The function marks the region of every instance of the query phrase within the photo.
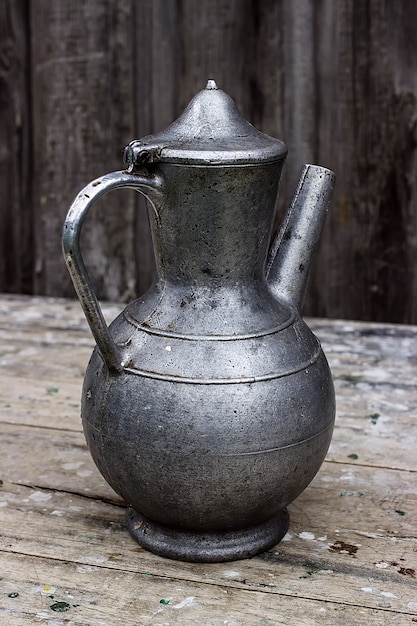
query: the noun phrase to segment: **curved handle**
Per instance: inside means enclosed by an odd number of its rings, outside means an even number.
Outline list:
[[[75,289],[97,345],[109,369],[115,371],[123,371],[123,355],[112,339],[95,294],[80,251],[79,242],[82,223],[91,205],[102,196],[112,190],[123,187],[129,187],[145,193],[146,188],[153,191],[162,189],[163,184],[161,178],[154,174],[145,175],[141,174],[130,174],[124,171],[116,171],[96,179],[89,183],[77,196],[70,207],[63,227],[62,244],[64,258]]]

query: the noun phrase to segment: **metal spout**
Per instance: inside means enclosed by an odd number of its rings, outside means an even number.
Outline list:
[[[310,272],[319,242],[336,176],[332,171],[322,167],[311,165],[305,165],[302,172],[294,198],[271,248],[267,266],[266,275],[270,288],[277,297],[287,302],[301,312],[303,305]]]

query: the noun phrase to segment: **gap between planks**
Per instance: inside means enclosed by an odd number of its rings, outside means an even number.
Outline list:
[[[162,567],[167,578],[214,584],[219,588],[228,584],[244,589],[262,590],[266,593],[324,601],[376,609],[387,608],[397,613],[408,613],[405,603],[414,601],[416,585],[414,581],[400,575],[398,568],[378,569],[371,565],[376,562],[399,560],[406,567],[416,567],[408,558],[413,551],[414,537],[398,545],[398,537],[386,536],[357,544],[348,536],[357,533],[356,529],[334,531],[330,523],[328,543],[321,543],[324,538],[318,538],[319,543],[306,542],[300,533],[306,525],[293,506],[294,519],[292,536],[279,553],[273,550],[252,559],[226,564],[197,565],[162,559],[140,548],[129,536],[125,528],[121,509],[110,504],[85,500],[85,509],[76,507],[80,512],[57,518],[50,517],[51,513],[62,506],[61,498],[26,500],[18,487],[15,491],[14,505],[3,508],[3,547],[8,553],[55,558],[57,554],[66,554],[65,561],[85,565],[97,565],[96,556],[102,557],[105,570],[136,573],[140,565],[144,573],[159,575]],[[358,558],[332,551],[333,541],[349,542],[359,547]],[[359,606],[357,599],[369,584],[381,589],[374,589],[376,595],[366,594]],[[388,598],[392,606],[381,606],[379,602]],[[86,550],[86,537],[89,542],[92,557]],[[28,512],[32,513],[30,528],[27,524]],[[226,574],[223,567],[236,568]],[[271,570],[275,576],[269,579]]]
[[[221,589],[227,588],[245,592],[251,594],[261,594],[272,595],[278,597],[317,602],[366,610],[376,610],[364,604],[349,602],[342,602],[335,600],[318,599],[317,596],[307,594],[287,593],[276,591],[265,585],[255,589],[250,587],[248,583],[236,581],[231,582],[224,580],[218,582],[208,580],[202,581],[198,581],[190,577],[159,574],[154,574],[150,572],[127,568],[126,567],[121,570],[109,567],[103,564],[95,564],[88,567],[110,572],[108,574],[113,574],[115,570],[125,573],[146,576],[152,579],[161,579],[172,582],[181,582]],[[46,557],[35,553],[13,550],[6,550],[0,547],[0,553],[30,557],[46,561],[50,561],[65,564],[71,563],[75,565],[84,566],[87,564],[83,561],[68,558],[66,559],[50,556]],[[386,607],[378,607],[377,611],[400,616],[414,616],[413,612],[406,612]]]
[[[70,563],[60,565],[43,558],[33,563],[34,558],[9,554],[15,574],[11,589],[20,588],[25,595],[31,594],[31,610],[22,610],[11,601],[5,611],[11,617],[21,616],[26,621],[13,622],[18,626],[28,623],[27,618],[33,618],[35,612],[41,609],[43,618],[53,618],[49,612],[47,594],[39,584],[34,590],[32,580],[28,581],[23,572],[35,569],[38,581],[53,582],[53,600],[64,599],[69,601],[68,606],[71,611],[69,618],[72,624],[97,624],[97,618],[105,618],[101,623],[124,626],[130,622],[137,624],[155,623],[154,618],[159,614],[161,619],[170,620],[164,624],[209,624],[213,626],[228,624],[274,624],[288,626],[300,626],[300,617],[308,614],[310,623],[334,626],[369,624],[380,626],[381,620],[388,616],[384,610],[368,608],[363,609],[327,601],[304,600],[285,596],[276,596],[245,589],[217,588],[217,593],[213,594],[214,587],[193,581],[179,588],[177,580],[154,577],[150,580],[140,574],[123,573],[115,580],[111,572],[92,566],[88,572],[83,573],[83,588],[75,588],[68,577]],[[390,619],[406,618],[400,623],[409,624],[409,615],[397,611]],[[161,607],[160,597],[170,600]],[[51,581],[51,570],[56,573]],[[38,592],[34,599],[33,590]]]

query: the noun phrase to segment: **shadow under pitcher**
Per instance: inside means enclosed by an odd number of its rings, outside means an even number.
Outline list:
[[[242,117],[232,99],[211,81],[195,96],[181,116],[164,131],[130,143],[124,151],[128,169],[104,175],[87,185],[74,200],[63,227],[64,258],[97,345],[88,364],[82,395],[82,419],[86,439],[94,461],[107,482],[128,503],[127,522],[130,533],[144,547],[162,556],[188,561],[217,562],[249,557],[276,545],[287,532],[289,521],[286,507],[307,487],[321,466],[330,444],[335,416],[334,389],[328,365],[319,342],[300,316],[310,269],[322,229],[335,175],[323,167],[305,165],[295,195],[275,241],[270,243],[280,177],[287,150],[284,143],[258,131]],[[147,197],[157,271],[152,286],[107,327],[80,252],[79,241],[83,220],[92,203],[111,190],[130,186]]]

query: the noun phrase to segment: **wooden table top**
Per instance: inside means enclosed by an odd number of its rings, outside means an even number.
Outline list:
[[[82,378],[94,343],[77,301],[5,296],[0,297],[0,414],[1,432],[0,473],[0,574],[1,578],[0,625],[134,626],[143,624],[250,625],[282,624],[287,626],[383,624],[408,625],[417,622],[417,327],[332,320],[310,320],[310,326],[322,342],[334,376],[337,400],[337,419],[332,445],[320,472],[302,495],[290,507],[290,530],[282,542],[264,554],[251,559],[219,564],[193,564],[167,560],[149,553],[134,542],[124,526],[125,505],[100,476],[86,448],[79,415]],[[119,312],[116,306],[103,307],[109,320]]]

